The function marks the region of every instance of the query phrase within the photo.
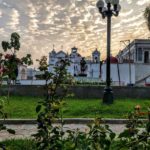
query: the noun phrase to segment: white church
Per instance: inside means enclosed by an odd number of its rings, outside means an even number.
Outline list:
[[[57,52],[53,49],[49,54],[49,71],[52,72],[55,65],[56,67],[58,63],[62,60],[69,60],[70,62],[70,66],[66,69],[68,69],[68,71],[72,76],[77,77],[83,76],[89,78],[100,78],[100,53],[96,48],[96,50],[92,52],[92,59],[90,60],[86,59],[83,57],[78,53],[78,49],[75,47],[74,46],[71,50],[71,53],[69,54],[66,53],[62,50],[58,52]],[[82,68],[82,61],[84,66]]]

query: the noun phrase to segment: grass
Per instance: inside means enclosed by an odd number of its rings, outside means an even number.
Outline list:
[[[30,139],[10,139],[12,140],[7,140],[0,142],[0,145],[4,145],[2,146],[8,150],[37,150],[36,142],[34,140]],[[119,148],[116,148],[117,141],[114,141],[112,144],[111,150],[115,150]],[[128,148],[123,148],[125,149],[121,149],[124,150],[128,150]]]
[[[101,103],[103,102],[98,99],[88,99],[86,100],[68,100],[66,101],[66,105],[64,109],[64,116],[69,117],[69,118],[72,117],[86,118],[89,117],[97,117],[99,116],[103,118],[126,118],[128,113],[132,111],[136,105],[141,105],[143,111],[146,111],[148,106],[150,106],[150,100],[135,100],[131,99],[131,100],[128,99],[116,100],[113,105],[105,105]]]
[[[0,146],[1,144],[5,146],[4,147],[8,150],[36,150],[37,149],[36,146],[35,142],[33,140],[29,139],[14,139],[10,140],[6,140],[2,142],[0,142]]]
[[[107,118],[126,118],[128,112],[132,111],[136,105],[141,105],[142,109],[142,111],[147,111],[147,109],[150,105],[150,100],[130,99],[125,99],[115,100],[114,104],[112,105],[104,105],[101,103],[103,102],[98,99],[76,99],[70,98],[72,99],[66,99],[66,103],[63,109],[63,116],[67,118],[88,118],[88,117],[92,118],[100,116],[100,117]],[[20,118],[24,119],[28,118],[30,119],[34,118],[35,119],[37,115],[35,111],[36,106],[38,101],[42,100],[42,98],[32,97],[11,96],[9,102],[9,104],[6,104],[6,112],[8,112],[8,118]]]
[[[16,96],[12,96],[9,98],[9,102],[7,102],[5,106],[6,110],[5,110],[8,114],[8,118],[23,118],[21,119],[30,118],[36,118],[36,114],[35,110],[37,103],[40,99],[41,98],[29,97]]]

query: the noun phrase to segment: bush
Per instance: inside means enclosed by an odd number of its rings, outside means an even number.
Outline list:
[[[63,84],[67,82],[65,81],[72,83],[69,75],[66,70],[68,63],[63,61],[60,65],[55,68],[55,72],[47,74],[47,70],[45,70],[46,75],[46,79],[52,82],[46,84],[47,96],[44,101],[39,102],[39,104],[36,108],[36,112],[38,113],[37,123],[38,121],[38,130],[37,134],[33,135],[35,137],[37,149],[40,150],[114,150],[112,149],[118,150],[122,149],[141,150],[146,150],[150,149],[150,111],[148,111],[148,122],[144,123],[139,120],[141,114],[145,114],[140,111],[140,106],[136,106],[135,111],[129,114],[129,121],[127,125],[127,129],[125,130],[117,136],[109,127],[108,125],[102,125],[102,121],[100,118],[96,118],[94,124],[89,125],[89,132],[82,132],[78,130],[67,130],[66,133],[63,129],[64,124],[63,119],[62,108],[64,104],[63,99],[67,96],[68,92],[68,86]],[[53,126],[52,124],[54,120],[60,118],[61,118],[61,122],[60,126]],[[144,127],[143,131],[139,130],[139,127]],[[58,93],[58,89],[62,88],[62,91]]]

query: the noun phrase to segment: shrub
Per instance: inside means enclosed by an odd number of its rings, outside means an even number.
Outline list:
[[[37,134],[33,135],[35,137],[37,149],[40,150],[98,150],[114,150],[112,149],[118,150],[122,149],[141,150],[146,150],[150,149],[150,113],[148,110],[148,122],[144,123],[139,120],[141,114],[139,105],[136,107],[134,112],[129,113],[129,120],[127,124],[127,128],[118,136],[110,129],[108,125],[103,125],[100,118],[95,119],[95,122],[91,125],[89,125],[89,131],[85,132],[82,132],[78,130],[67,130],[66,133],[63,129],[64,124],[62,114],[63,116],[62,109],[64,103],[63,100],[68,94],[68,84],[66,85],[63,83],[68,83],[73,84],[70,76],[67,72],[66,68],[68,64],[68,62],[63,61],[60,65],[56,67],[54,73],[48,73],[47,69],[45,71],[47,82],[49,79],[50,83],[46,82],[47,96],[44,101],[39,102],[39,104],[36,108],[36,112],[38,113],[37,123],[38,121],[38,130]],[[57,118],[61,118],[60,126],[53,126],[52,124]],[[143,131],[139,130],[139,127],[144,127]],[[61,87],[61,92],[59,91]]]

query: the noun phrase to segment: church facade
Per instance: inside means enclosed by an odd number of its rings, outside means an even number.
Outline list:
[[[74,46],[71,50],[70,54],[66,53],[62,50],[58,52],[57,52],[53,49],[49,54],[49,72],[53,72],[54,71],[54,67],[58,65],[58,63],[62,60],[68,60],[70,61],[70,65],[67,69],[70,74],[75,77],[86,77],[95,78],[99,78],[101,73],[100,70],[100,53],[97,49],[92,52],[92,59],[86,59],[83,57],[78,53],[78,49],[75,47]]]

